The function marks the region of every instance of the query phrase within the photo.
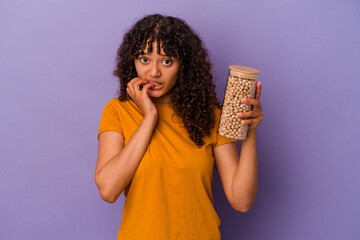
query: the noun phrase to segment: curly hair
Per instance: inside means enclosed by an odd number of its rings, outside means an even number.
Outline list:
[[[183,124],[187,131],[191,140],[199,147],[204,145],[203,137],[210,135],[210,131],[215,125],[215,121],[214,106],[221,107],[216,96],[215,87],[211,70],[212,65],[209,60],[207,50],[203,45],[202,41],[187,23],[181,19],[169,16],[163,16],[159,14],[149,15],[138,21],[131,28],[123,37],[123,41],[117,52],[117,67],[112,74],[118,77],[120,82],[119,95],[118,100],[123,101],[129,98],[126,92],[126,87],[128,82],[137,76],[134,61],[144,50],[148,42],[148,52],[152,51],[152,42],[156,39],[158,52],[160,52],[160,44],[166,54],[170,57],[176,57],[180,63],[178,78],[171,92],[171,102],[174,107],[174,113],[182,119]]]

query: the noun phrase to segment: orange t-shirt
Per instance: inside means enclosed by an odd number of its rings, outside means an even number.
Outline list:
[[[124,191],[125,199],[121,224],[117,237],[118,240],[136,240],[140,239],[153,240],[191,240],[216,240],[221,239],[219,228],[220,220],[213,206],[213,199],[211,187],[214,162],[213,153],[213,148],[223,144],[236,141],[219,136],[217,131],[221,109],[215,108],[216,125],[211,131],[211,135],[204,138],[205,145],[199,148],[189,138],[186,129],[182,126],[181,119],[175,115],[171,104],[156,103],[159,117],[149,144],[131,182]],[[106,105],[102,113],[98,134],[105,131],[115,131],[121,133],[125,140],[125,146],[136,130],[143,118],[136,104],[132,100],[120,101],[114,97]]]

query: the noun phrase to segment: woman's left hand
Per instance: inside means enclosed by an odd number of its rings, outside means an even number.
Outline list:
[[[262,118],[263,114],[261,105],[259,101],[261,93],[261,82],[257,82],[256,85],[255,96],[254,100],[253,98],[242,98],[240,102],[252,105],[253,105],[253,107],[252,111],[238,113],[238,117],[244,118],[248,118],[246,119],[241,121],[242,124],[248,124],[248,130],[256,130],[256,129],[262,120]]]

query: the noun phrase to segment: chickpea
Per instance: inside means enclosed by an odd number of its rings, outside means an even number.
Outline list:
[[[218,131],[220,135],[231,139],[244,140],[246,137],[248,125],[241,124],[241,121],[246,119],[237,117],[237,113],[251,111],[253,107],[249,104],[241,103],[241,98],[245,97],[248,98],[255,98],[256,78],[257,74],[250,77],[237,72],[230,70],[227,82],[223,104]],[[235,66],[238,68],[243,66],[231,65],[230,68]],[[245,67],[247,70],[252,68]],[[254,70],[259,71],[255,69],[251,69]]]

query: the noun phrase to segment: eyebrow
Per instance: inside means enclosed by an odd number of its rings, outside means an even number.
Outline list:
[[[144,54],[139,54],[142,55],[151,55],[147,52],[142,53]],[[165,54],[163,54],[159,53],[159,55],[169,57]]]

